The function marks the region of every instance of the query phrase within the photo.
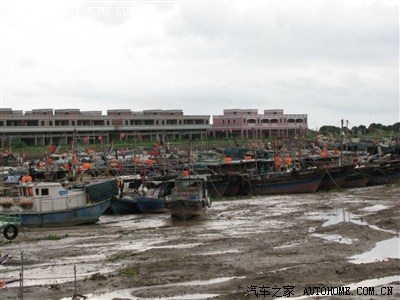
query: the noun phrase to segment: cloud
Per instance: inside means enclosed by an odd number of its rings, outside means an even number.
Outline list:
[[[2,106],[26,110],[43,107],[78,108],[85,110],[103,110],[125,108],[137,111],[145,109],[182,109],[184,113],[214,115],[228,108],[255,108],[261,110],[281,107],[288,113],[308,113],[310,123],[320,126],[329,121],[334,122],[347,114],[365,124],[370,121],[390,124],[399,121],[399,56],[398,2],[386,1],[288,1],[171,2],[111,1],[65,2],[40,0],[22,5],[12,2],[3,2],[0,28],[3,56],[1,65],[3,76]],[[126,8],[125,13],[117,14],[119,7]]]

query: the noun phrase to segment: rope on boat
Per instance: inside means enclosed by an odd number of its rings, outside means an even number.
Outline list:
[[[389,172],[385,172],[378,167],[376,170],[377,171],[381,173],[381,174],[385,176],[389,176],[392,174]],[[377,177],[373,177],[379,182],[387,183],[389,181],[386,179]]]
[[[249,184],[250,190],[251,193],[250,194],[253,192],[253,188],[261,194],[259,191],[261,190],[256,187],[258,186],[255,186],[255,185],[251,183],[251,181],[244,176],[242,175],[244,174],[239,174],[239,175],[243,180]]]
[[[327,169],[325,169],[326,173],[330,178],[332,182],[333,182],[336,187],[336,188],[340,188],[340,187],[333,178],[330,173]]]
[[[216,193],[219,194],[217,195],[221,197],[224,195],[220,193],[215,186],[211,178],[209,178],[209,180]]]

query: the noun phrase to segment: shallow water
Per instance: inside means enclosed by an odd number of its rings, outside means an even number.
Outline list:
[[[341,223],[342,222],[347,222],[363,226],[367,226],[375,230],[383,231],[388,233],[397,234],[396,231],[379,228],[378,226],[369,224],[363,220],[363,216],[357,215],[349,212],[345,209],[341,208],[334,208],[327,212],[315,212],[308,214],[309,218],[315,220],[322,220],[326,221],[320,226],[325,227]],[[384,209],[383,206],[375,206],[371,207],[364,208],[364,211],[369,212],[373,212],[378,211]]]
[[[357,264],[365,263],[369,263],[379,261],[386,261],[390,259],[400,259],[400,237],[393,237],[393,238],[378,242],[374,248],[367,252],[349,257],[350,262]]]

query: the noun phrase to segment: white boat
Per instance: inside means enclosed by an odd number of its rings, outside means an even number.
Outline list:
[[[0,215],[9,216],[20,216],[22,224],[22,226],[33,227],[44,227],[65,226],[92,223],[97,222],[99,218],[109,206],[113,194],[117,195],[118,191],[118,184],[115,179],[105,180],[94,181],[87,185],[83,185],[79,188],[65,189],[59,182],[31,182],[33,181],[22,182],[18,185],[19,197],[0,197]]]

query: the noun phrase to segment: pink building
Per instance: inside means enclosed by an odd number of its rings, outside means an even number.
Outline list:
[[[278,136],[294,136],[302,134],[308,127],[306,114],[284,114],[284,109],[264,110],[263,114],[259,114],[257,109],[225,109],[223,115],[214,115],[212,127],[209,131],[209,134],[217,138],[229,137],[240,138],[264,138]]]

